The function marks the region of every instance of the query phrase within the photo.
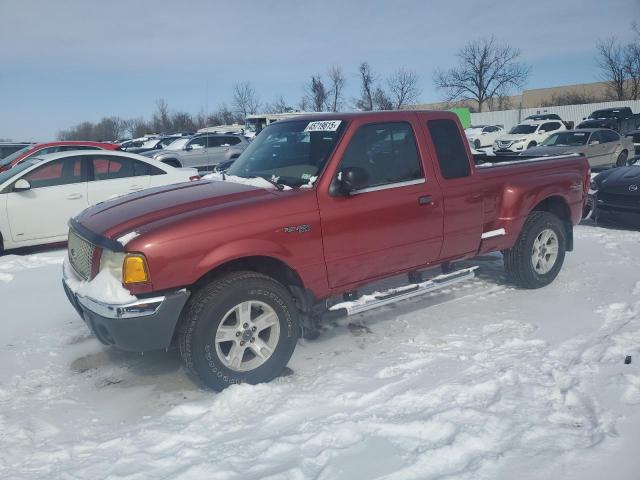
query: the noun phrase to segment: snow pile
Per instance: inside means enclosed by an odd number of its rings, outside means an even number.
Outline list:
[[[123,287],[121,281],[114,276],[109,269],[102,269],[91,281],[87,281],[79,279],[68,262],[68,257],[64,257],[63,270],[67,281],[67,285],[73,292],[82,297],[86,297],[103,303],[112,304],[126,304],[137,300],[138,299]]]
[[[121,236],[116,240],[124,247],[125,246],[132,240],[139,236],[139,232],[133,231]]]
[[[266,189],[272,189],[277,188],[272,183],[261,177],[248,178],[229,175],[218,172],[213,172],[203,176],[202,179],[209,180],[226,181],[240,184],[253,186]],[[284,186],[284,189],[287,190],[292,187]]]
[[[0,300],[28,298],[36,287],[43,301],[5,306],[8,321],[0,324],[0,477],[27,479],[48,478],[375,479],[536,479],[591,480],[614,477],[618,480],[636,480],[640,465],[637,450],[640,435],[640,292],[636,260],[640,254],[640,234],[583,226],[576,228],[576,251],[568,254],[564,270],[551,286],[533,291],[517,290],[504,281],[499,254],[481,258],[476,280],[353,318],[325,332],[317,341],[300,343],[290,364],[293,373],[261,386],[235,385],[219,394],[202,390],[187,380],[175,351],[135,355],[100,346],[68,303],[59,289],[59,268],[49,266],[16,272],[12,282],[0,285]],[[626,366],[623,359],[630,355],[634,360]],[[389,286],[380,284],[371,290],[384,290]]]

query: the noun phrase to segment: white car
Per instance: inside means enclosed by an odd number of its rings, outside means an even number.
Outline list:
[[[122,195],[152,187],[199,179],[196,169],[175,168],[142,156],[118,151],[89,151],[83,150],[57,153],[31,158],[0,174],[0,251],[21,247],[62,242],[66,242],[69,219],[91,205]]]
[[[478,125],[465,129],[465,133],[471,147],[477,149],[484,147],[492,146],[492,145],[498,137],[504,134],[504,128],[500,125]]]
[[[565,125],[560,121],[554,119],[549,121],[526,121],[512,128],[508,134],[500,136],[493,144],[494,153],[498,154],[503,153],[518,153],[529,148],[535,147],[552,134],[566,129]]]

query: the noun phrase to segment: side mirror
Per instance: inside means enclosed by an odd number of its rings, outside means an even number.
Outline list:
[[[31,185],[30,184],[27,180],[23,179],[19,179],[13,186],[13,190],[17,192],[30,190],[31,189]]]
[[[369,176],[365,169],[359,167],[345,167],[332,181],[329,190],[330,195],[335,197],[342,196],[347,196],[358,190],[359,190],[368,186]]]
[[[588,144],[592,146],[597,145],[601,143],[597,140],[594,140],[590,142],[590,143]]]
[[[154,148],[157,149],[163,149],[163,145],[161,143],[157,143]]]
[[[186,145],[184,148],[185,151],[189,151],[193,150],[193,146],[191,145]]]

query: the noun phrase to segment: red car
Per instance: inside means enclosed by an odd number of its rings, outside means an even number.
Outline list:
[[[396,111],[302,116],[280,121],[265,128],[225,173],[213,173],[210,181],[177,184],[120,197],[89,208],[70,221],[68,257],[64,267],[64,285],[70,301],[100,341],[126,350],[143,351],[178,345],[187,370],[203,384],[218,390],[231,384],[267,382],[279,375],[289,360],[299,335],[311,334],[325,321],[339,315],[350,315],[472,278],[474,267],[452,272],[452,262],[491,252],[502,252],[507,277],[522,288],[540,288],[550,284],[561,270],[566,252],[573,250],[573,226],[580,221],[589,186],[589,166],[585,156],[501,159],[476,165],[458,118],[451,112]],[[407,274],[410,285],[335,306],[341,299],[354,300],[358,289],[378,279]],[[445,274],[427,279],[421,271],[441,264]]]
[[[7,170],[26,159],[35,156],[73,150],[120,150],[119,145],[105,142],[79,141],[56,141],[58,142],[37,143],[29,145],[0,160],[0,172]]]

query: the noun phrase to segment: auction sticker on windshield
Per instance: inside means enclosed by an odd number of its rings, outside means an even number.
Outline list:
[[[327,120],[325,121],[314,121],[309,123],[304,130],[306,132],[329,131],[336,131],[341,124],[341,120]]]

